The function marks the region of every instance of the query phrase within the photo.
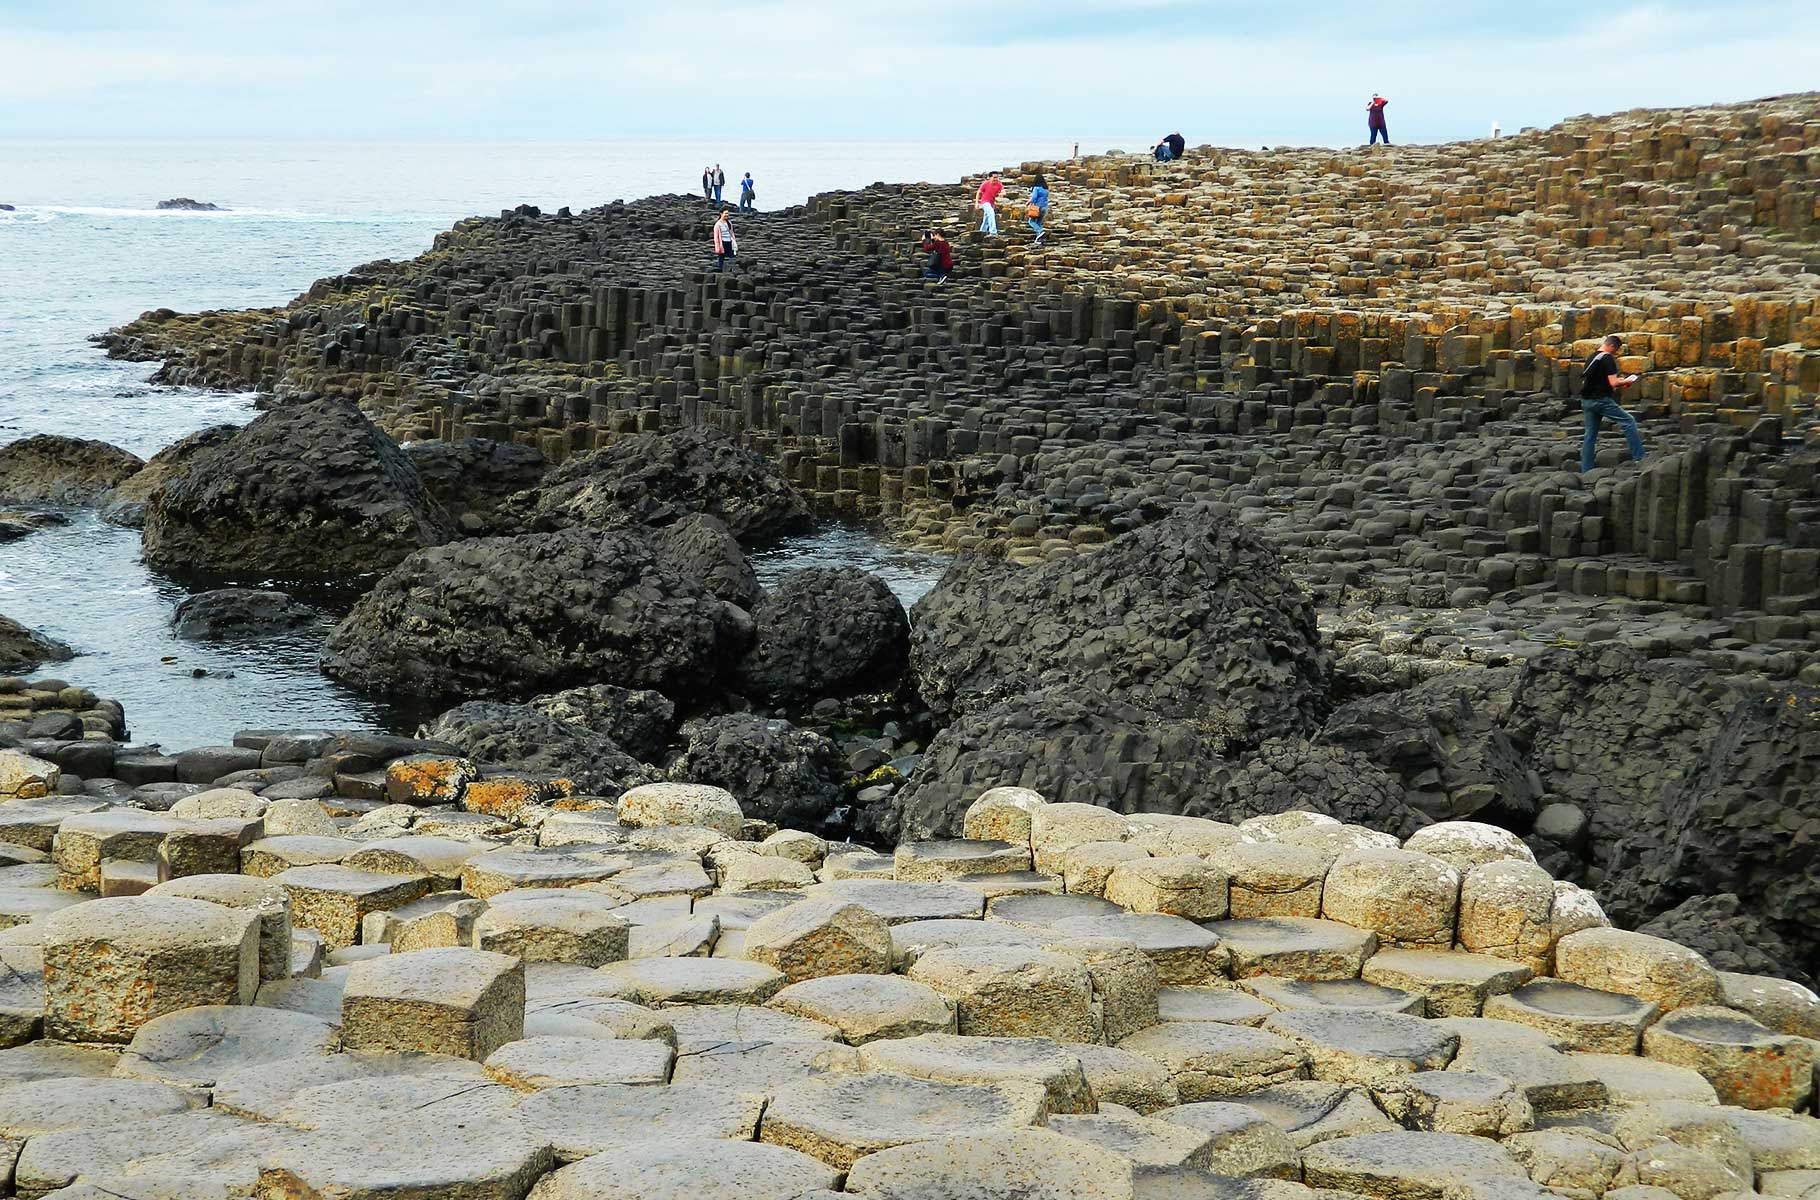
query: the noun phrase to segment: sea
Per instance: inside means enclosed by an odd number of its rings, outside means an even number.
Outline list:
[[[813,194],[883,181],[950,181],[970,172],[1069,155],[1073,143],[1035,138],[961,141],[717,141],[678,137],[577,142],[184,141],[0,140],[0,240],[0,445],[38,432],[102,439],[145,457],[204,425],[253,419],[255,395],[150,385],[155,364],[110,362],[89,338],[157,307],[194,311],[283,305],[321,278],[376,259],[414,257],[457,220],[530,202],[550,212],[669,192],[699,193],[702,168],[719,163],[732,202],[742,173],[752,172],[761,209],[799,204]],[[294,634],[242,643],[189,641],[171,633],[170,614],[189,589],[140,562],[138,533],[76,509],[64,524],[0,545],[0,613],[70,643],[77,657],[39,670],[123,701],[134,740],[174,749],[223,742],[239,729],[287,727],[414,729],[422,711],[351,693],[316,670],[320,642],[355,594],[328,588],[304,593],[320,609],[320,622]],[[944,560],[892,545],[871,529],[825,520],[814,532],[759,550],[753,557],[762,579],[799,566],[853,564],[876,572],[910,604],[938,579]],[[158,201],[182,197],[219,205],[221,212],[160,211]],[[285,587],[286,580],[248,578],[237,583]]]

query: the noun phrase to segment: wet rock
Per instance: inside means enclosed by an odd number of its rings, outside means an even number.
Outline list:
[[[682,729],[683,749],[667,770],[672,779],[721,787],[738,797],[746,815],[780,825],[808,829],[821,829],[837,816],[835,810],[844,803],[842,763],[835,745],[821,734],[782,721],[749,714],[734,714],[688,723]]]
[[[556,718],[529,706],[475,700],[450,709],[419,729],[419,737],[448,743],[478,763],[540,775],[570,779],[579,793],[615,798],[630,787],[655,781],[655,774],[612,741],[590,727]]]
[[[920,694],[938,714],[974,712],[1006,697],[1054,686],[1085,696],[1112,698],[1168,718],[1200,722],[1219,749],[1249,747],[1270,736],[1313,731],[1326,715],[1331,664],[1315,630],[1312,605],[1284,570],[1276,555],[1250,536],[1194,516],[1178,516],[1140,529],[1087,556],[1025,568],[977,557],[961,560],[917,606],[912,638],[912,667]]]
[[[549,717],[606,737],[642,762],[658,762],[669,740],[675,723],[675,705],[658,691],[634,690],[598,684],[531,698],[527,705]]]
[[[675,523],[691,513],[705,513],[725,523],[742,542],[784,534],[808,523],[808,506],[772,464],[711,427],[697,426],[666,433],[644,434],[622,440],[602,450],[571,459],[550,473],[537,489],[514,498],[508,508],[527,530],[548,530],[582,526],[599,529],[633,524],[657,527]]]
[[[1089,690],[1059,687],[1010,698],[995,706],[970,710],[936,736],[901,799],[901,819],[893,820],[898,804],[875,814],[861,813],[859,819],[888,841],[959,835],[969,803],[990,787],[1015,786],[1030,789],[1057,803],[1087,802],[1126,812],[1179,813],[1221,779],[1229,764],[1218,753],[1217,742],[1199,722],[1169,719]]]
[[[149,500],[144,527],[144,555],[148,564],[165,570],[267,572],[298,576],[336,576],[388,569],[419,549],[447,541],[454,533],[446,512],[425,492],[406,456],[352,405],[337,401],[321,401],[280,407],[261,416],[226,441],[195,453],[184,469]]]
[[[4,616],[0,616],[0,672],[23,674],[34,670],[45,662],[66,661],[73,657],[73,651],[67,644]]]
[[[901,603],[881,579],[857,568],[811,568],[787,572],[752,610],[757,634],[735,674],[741,688],[756,699],[779,703],[894,689],[908,655],[909,625]]]
[[[107,497],[100,515],[109,523],[132,528],[143,527],[149,502],[173,479],[181,476],[197,456],[230,440],[239,432],[239,425],[221,424],[206,427],[182,438],[161,450],[146,461],[144,467],[114,487]]]
[[[160,210],[191,211],[223,211],[221,207],[211,202],[205,202],[186,197],[179,197],[158,201],[156,207]]]
[[[317,611],[281,591],[263,589],[231,588],[193,594],[179,603],[172,617],[173,629],[179,636],[199,640],[242,639],[270,636],[309,625],[317,619]]]
[[[488,529],[499,505],[513,495],[536,486],[549,469],[549,463],[536,448],[485,438],[465,438],[452,441],[408,441],[399,447],[415,469],[427,494],[464,528]]]
[[[743,645],[729,606],[708,594],[697,581],[678,576],[659,564],[649,543],[638,534],[568,532],[479,539],[419,552],[385,576],[330,635],[322,658],[325,672],[359,689],[435,698],[471,695],[523,696],[590,683],[659,690],[674,699],[700,697]]]
[[[33,435],[0,447],[0,502],[63,505],[86,505],[94,503],[146,465],[139,457],[101,441],[50,435]]]

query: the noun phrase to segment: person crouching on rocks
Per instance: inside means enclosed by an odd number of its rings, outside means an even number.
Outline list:
[[[713,250],[717,257],[716,271],[723,271],[729,262],[736,262],[737,243],[732,224],[732,209],[723,208],[713,228],[712,242]]]
[[[1029,225],[1034,231],[1033,245],[1041,245],[1045,232],[1044,225],[1049,205],[1050,195],[1045,176],[1039,172],[1035,179],[1026,212]]]
[[[938,283],[945,281],[953,267],[953,252],[951,243],[938,231],[926,231],[920,244],[920,250],[925,256],[925,264],[922,274],[924,279],[935,279]]]

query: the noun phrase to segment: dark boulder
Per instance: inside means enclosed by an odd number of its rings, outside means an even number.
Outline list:
[[[1717,970],[1785,978],[1811,988],[1815,985],[1813,976],[1799,964],[1812,957],[1797,953],[1764,921],[1749,911],[1736,894],[1693,896],[1639,927],[1638,932],[1665,938],[1702,953]]]
[[[661,558],[680,574],[700,580],[712,595],[750,611],[763,595],[758,580],[737,539],[725,523],[707,514],[691,514],[655,532],[652,536],[653,545]]]
[[[351,404],[334,399],[285,406],[262,415],[226,441],[195,454],[188,466],[150,499],[144,526],[144,555],[148,564],[161,569],[274,573],[301,576],[356,574],[389,568],[419,549],[448,541],[455,533],[446,512],[426,493],[406,455]]]
[[[901,809],[901,824],[882,814],[871,817],[886,842],[958,836],[966,807],[984,791],[1001,785],[1033,788],[1052,802],[1089,802],[1125,812],[1182,813],[1195,800],[1217,786],[1228,767],[1215,738],[1196,722],[1163,717],[1101,693],[1057,687],[1008,699],[995,706],[971,710],[934,737],[907,788],[896,800]]]
[[[179,197],[159,201],[156,206],[158,210],[177,211],[194,211],[203,212],[224,211],[221,207],[213,203],[200,201],[186,197]]]
[[[139,457],[102,441],[51,435],[33,435],[0,447],[0,502],[81,505],[94,503],[146,465]]]
[[[615,798],[631,787],[656,781],[657,775],[605,735],[524,705],[477,701],[453,707],[419,729],[419,738],[448,743],[482,765],[571,780],[579,793]]]
[[[500,504],[515,494],[537,486],[551,466],[536,448],[484,438],[468,438],[451,441],[434,440],[405,443],[400,447],[415,468],[427,493],[468,531],[487,531]]]
[[[779,719],[768,719],[749,714],[732,714],[689,722],[683,727],[684,748],[667,772],[672,780],[721,786],[735,796],[746,816],[772,822],[782,827],[809,831],[834,829],[842,815],[844,767],[835,744],[822,735]]]
[[[143,528],[149,503],[174,478],[182,474],[197,456],[232,439],[240,430],[240,426],[221,424],[204,428],[183,438],[161,450],[145,463],[144,467],[113,489],[101,511],[102,518],[110,523],[132,528]]]
[[[1054,686],[1079,695],[1102,696],[1170,718],[1199,723],[1222,749],[1249,747],[1269,737],[1311,732],[1326,715],[1331,658],[1321,645],[1311,602],[1285,571],[1278,556],[1250,535],[1187,513],[1127,533],[1093,553],[1025,567],[977,557],[960,560],[916,607],[912,624],[911,667],[919,692],[938,715],[967,712],[1024,693]]]
[[[910,627],[901,602],[881,579],[859,568],[804,568],[785,573],[754,608],[755,640],[737,668],[737,685],[752,698],[775,703],[789,703],[895,689],[906,665]]]
[[[662,757],[675,726],[675,705],[660,693],[649,689],[634,690],[608,685],[592,685],[534,697],[527,705],[545,715],[610,739],[642,762],[658,762]]]
[[[69,519],[65,514],[53,511],[21,510],[0,511],[0,543],[10,542],[30,535],[44,528],[69,524]]]
[[[1743,909],[1798,952],[1782,962],[1787,969],[1820,977],[1820,943],[1812,934],[1820,924],[1820,688],[1771,686],[1763,681],[1713,680],[1696,668],[1685,673],[1686,703],[1706,703],[1706,728],[1698,734],[1680,734],[1681,715],[1645,712],[1662,732],[1680,738],[1673,746],[1643,739],[1606,748],[1607,758],[1636,757],[1659,773],[1659,786],[1647,794],[1607,796],[1603,819],[1595,817],[1595,829],[1617,827],[1599,885],[1600,898],[1619,923],[1638,925],[1692,897],[1733,894]]]
[[[67,661],[74,656],[68,645],[4,616],[0,616],[0,674],[23,674],[34,670],[44,662]]]
[[[319,612],[280,590],[230,588],[193,594],[179,603],[172,617],[173,630],[180,636],[197,640],[246,639],[266,637],[307,626],[318,620]]]
[[[677,574],[659,560],[647,537],[631,530],[603,534],[576,531],[476,539],[417,552],[381,579],[329,636],[322,661],[325,672],[361,690],[431,698],[516,698],[593,683],[655,689],[681,702],[701,697],[743,649],[749,621],[694,580]]]
[[[1372,694],[1337,707],[1315,740],[1348,750],[1393,772],[1402,780],[1408,802],[1433,821],[1472,818],[1524,829],[1549,798],[1531,749],[1535,731],[1517,711],[1517,697],[1524,672],[1519,668],[1467,668],[1426,679],[1405,690]]]
[[[562,463],[537,489],[515,498],[510,509],[529,531],[579,526],[606,528],[630,524],[656,527],[670,524],[691,513],[704,513],[722,520],[742,542],[784,534],[805,525],[810,517],[807,504],[772,463],[711,426],[691,426],[671,432],[640,434]]]
[[[1250,754],[1221,780],[1220,785],[1185,805],[1186,814],[1236,823],[1249,818],[1297,810],[1309,811],[1405,837],[1430,821],[1406,802],[1403,784],[1397,777],[1358,753],[1332,746],[1318,745],[1303,739],[1271,739]]]

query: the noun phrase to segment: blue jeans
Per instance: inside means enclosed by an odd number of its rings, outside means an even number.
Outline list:
[[[1155,159],[1160,162],[1170,162],[1173,158],[1173,154],[1171,148],[1166,145],[1159,145],[1155,151]]]
[[[998,233],[996,204],[986,204],[981,206],[982,220],[980,231],[990,236]]]
[[[1594,470],[1597,441],[1602,419],[1609,419],[1623,431],[1632,461],[1640,461],[1644,456],[1643,442],[1635,419],[1611,397],[1595,399],[1581,399],[1584,422],[1584,434],[1581,455],[1582,472]]]
[[[1044,234],[1043,221],[1047,214],[1044,214],[1037,217],[1029,219],[1028,223],[1035,233],[1035,240],[1041,240]]]
[[[715,203],[718,204],[722,202],[723,185],[716,184],[713,188],[713,198]]]
[[[1386,126],[1380,125],[1370,125],[1371,144],[1375,145],[1381,136],[1385,145],[1391,144]]]

